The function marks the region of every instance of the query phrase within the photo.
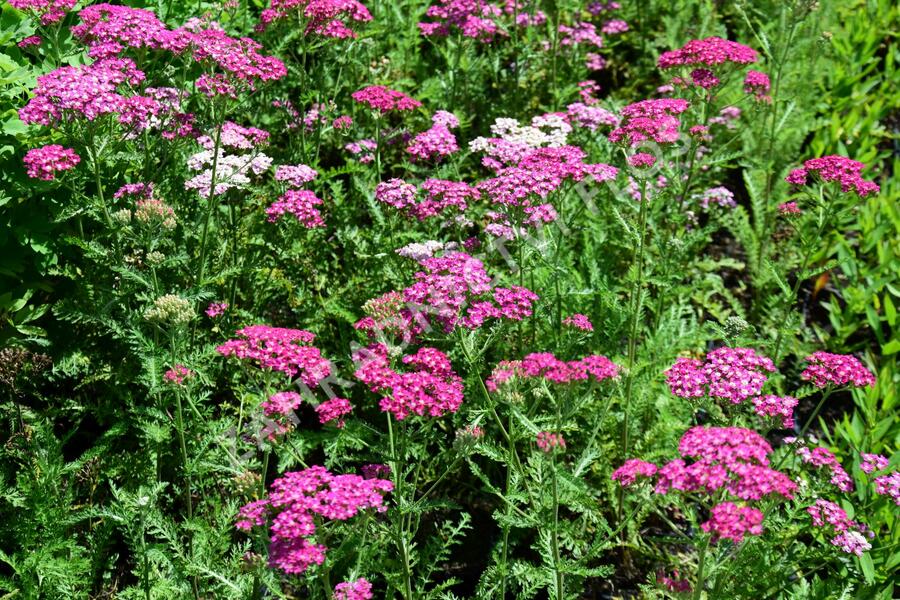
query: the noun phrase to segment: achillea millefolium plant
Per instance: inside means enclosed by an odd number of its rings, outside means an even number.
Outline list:
[[[63,0],[9,0],[0,19],[3,36],[0,348],[0,598],[307,598],[320,600],[506,598],[894,598],[900,566],[900,423],[896,411],[898,270],[896,184],[889,140],[898,12],[885,3],[648,1],[294,0],[106,4]],[[865,121],[850,104],[853,96],[873,106]],[[852,10],[878,13],[864,27]]]

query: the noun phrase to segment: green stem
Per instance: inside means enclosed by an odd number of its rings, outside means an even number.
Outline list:
[[[711,536],[707,536],[704,543],[700,551],[697,578],[695,584],[692,598],[695,600],[699,600],[702,598],[702,594],[705,581],[704,582],[705,573],[704,575],[705,561]]]

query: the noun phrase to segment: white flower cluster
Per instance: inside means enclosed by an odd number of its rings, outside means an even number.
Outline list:
[[[246,155],[228,154],[220,150],[215,161],[215,195],[221,195],[233,188],[242,188],[252,183],[249,174],[260,175],[269,169],[273,159],[263,153],[257,153]],[[185,189],[194,189],[203,197],[209,197],[212,181],[214,155],[211,150],[204,150],[191,156],[187,162],[188,169],[202,172],[185,182]]]

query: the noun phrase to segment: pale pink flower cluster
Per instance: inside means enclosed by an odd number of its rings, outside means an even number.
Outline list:
[[[193,376],[194,372],[181,364],[176,364],[175,366],[165,372],[163,376],[164,380],[169,383],[180,385],[187,379]]]
[[[541,451],[548,453],[558,450],[565,450],[566,446],[566,443],[562,435],[547,431],[540,431],[536,437],[536,444]]]
[[[705,361],[688,358],[679,358],[676,362],[665,374],[670,390],[674,395],[685,398],[708,397],[727,399],[736,404],[760,393],[768,378],[766,372],[772,373],[776,370],[771,360],[756,353],[753,349],[722,347],[707,353]]]
[[[889,496],[893,500],[896,505],[900,506],[900,471],[895,471],[889,474],[881,476],[875,478],[876,494]]]
[[[546,22],[546,15],[541,11],[529,5],[534,2],[521,2],[517,0],[504,0],[502,6],[489,3],[483,0],[439,0],[427,9],[426,15],[431,21],[417,23],[422,36],[435,36],[446,37],[456,30],[463,36],[488,44],[497,37],[507,37],[506,25],[500,23],[501,19],[513,17],[510,21],[515,21],[513,25],[524,27],[540,25]]]
[[[862,387],[875,385],[875,377],[857,358],[851,355],[834,354],[820,351],[811,355],[806,358],[808,365],[801,375],[802,379],[810,381],[817,387],[823,388],[830,385]]]
[[[863,179],[861,174],[865,164],[842,156],[830,155],[805,161],[803,167],[791,171],[785,179],[789,183],[799,186],[807,185],[810,177],[814,176],[824,182],[838,182],[843,192],[855,191],[858,196],[863,197],[880,191],[880,187],[873,182]]]
[[[306,165],[301,164],[297,165],[281,165],[276,167],[275,176],[275,180],[284,182],[288,185],[295,188],[301,188],[308,183],[317,177],[318,173],[313,169]]]
[[[387,345],[374,344],[355,352],[353,358],[357,368],[354,375],[373,392],[384,394],[379,406],[383,412],[390,412],[399,422],[411,415],[438,417],[458,411],[463,399],[463,381],[453,370],[449,359],[443,352],[431,347],[420,348],[415,354],[403,356],[401,362],[414,370],[407,372],[399,372],[391,368]]]
[[[888,468],[889,464],[889,459],[881,455],[869,453],[862,453],[860,456],[861,460],[860,469],[864,472],[869,474],[876,471],[880,471]]]
[[[591,131],[596,131],[601,127],[614,127],[618,125],[619,119],[615,114],[603,108],[586,103],[578,102],[567,105],[567,117],[569,122],[580,127],[585,128]]]
[[[249,503],[240,509],[236,528],[249,532],[254,526],[263,526],[270,520],[269,564],[289,574],[303,574],[310,566],[323,564],[327,548],[323,545],[315,543],[316,525],[317,519],[346,521],[361,512],[372,508],[382,513],[385,509],[383,495],[394,490],[391,481],[380,479],[368,479],[352,474],[334,475],[321,466],[313,466],[301,471],[287,473],[273,482],[266,498]]]
[[[578,360],[564,361],[549,352],[527,354],[522,360],[512,361],[502,361],[496,366],[491,375],[485,382],[486,388],[495,393],[499,387],[514,377],[520,379],[542,379],[558,384],[587,381],[591,379],[598,382],[617,377],[619,373],[619,367],[603,355],[590,355]]]
[[[353,407],[347,399],[334,397],[319,404],[315,409],[321,424],[325,424],[334,421],[336,427],[343,428],[345,424],[343,417],[353,411]]]
[[[419,188],[400,179],[395,178],[384,182],[379,183],[375,191],[375,199],[400,211],[407,216],[422,221],[442,214],[448,209],[454,209],[462,214],[468,207],[468,201],[478,199],[480,194],[477,189],[465,183],[439,179],[426,179]],[[424,196],[420,201],[417,197],[420,190]]]
[[[205,314],[210,318],[215,318],[224,314],[229,307],[229,304],[225,302],[213,302],[208,305]]]
[[[80,158],[74,150],[57,144],[52,144],[29,150],[25,155],[23,159],[29,177],[49,181],[54,180],[57,173],[73,169],[80,162]]]
[[[863,524],[852,520],[842,508],[835,503],[818,498],[814,504],[806,509],[815,527],[830,528],[836,535],[832,538],[831,543],[840,548],[843,552],[860,556],[872,547],[867,539],[867,535],[871,538],[874,534]]]
[[[831,483],[838,487],[841,491],[848,492],[854,489],[853,483],[849,475],[839,462],[834,454],[828,449],[823,447],[819,447],[811,449],[805,446],[797,449],[797,453],[801,458],[804,463],[809,464],[816,468],[827,467],[831,473]]]
[[[299,407],[302,402],[302,397],[296,392],[287,391],[285,392],[279,392],[272,395],[260,405],[266,416],[286,416]]]
[[[598,49],[603,47],[603,38],[597,33],[595,25],[589,22],[576,22],[571,26],[563,25],[559,25],[558,29],[559,35],[559,45],[564,47],[580,45],[593,46]]]
[[[315,335],[308,331],[295,329],[272,327],[264,325],[252,325],[236,331],[240,338],[230,340],[217,347],[216,351],[224,357],[234,357],[256,363],[259,368],[282,372],[291,377],[299,375],[301,380],[309,387],[313,387],[331,373],[331,365],[321,354],[319,349],[310,345],[315,340]]]

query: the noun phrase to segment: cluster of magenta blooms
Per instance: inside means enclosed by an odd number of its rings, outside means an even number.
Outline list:
[[[674,492],[698,495],[715,501],[701,527],[713,540],[726,539],[741,543],[747,535],[762,536],[765,513],[755,504],[767,497],[793,498],[799,485],[787,475],[772,467],[769,455],[774,451],[766,439],[754,430],[745,428],[696,426],[684,433],[678,448],[681,457],[661,466],[639,459],[628,459],[611,477],[625,487],[633,486],[641,479],[655,479],[654,494],[665,495]],[[751,349],[722,347],[708,353],[705,359],[681,358],[665,373],[671,394],[681,398],[723,400],[736,406],[751,398],[756,414],[765,422],[768,417],[780,417],[782,427],[795,428],[793,410],[797,403],[796,398],[761,394],[770,374],[776,370],[773,361]],[[853,356],[816,352],[809,357],[800,378],[821,389],[841,389],[874,385],[874,375]],[[871,547],[868,540],[873,534],[862,524],[849,520],[845,512],[832,501],[819,498],[807,510],[815,527],[830,527],[833,531],[832,544],[845,552],[859,556]],[[792,436],[785,441],[797,445],[796,453],[804,464],[828,470],[831,483],[841,492],[853,491],[852,479],[831,451],[823,447],[811,448]],[[875,493],[900,502],[896,489],[898,471],[875,477]],[[888,460],[880,455],[862,454],[861,470],[867,473],[888,470]]]
[[[194,19],[172,30],[151,11],[99,3],[81,10],[72,35],[86,46],[92,63],[61,67],[39,78],[31,100],[19,111],[23,122],[58,128],[77,120],[92,121],[109,117],[128,135],[151,130],[168,140],[191,138],[201,147],[187,165],[199,173],[185,185],[211,197],[246,185],[273,167],[261,150],[270,135],[264,131],[227,122],[220,125],[217,142],[196,130],[194,114],[182,110],[189,93],[183,89],[144,86],[147,77],[128,52],[156,52],[204,65],[204,72],[192,85],[201,95],[234,97],[287,74],[286,66],[253,39],[229,37],[216,23]],[[616,166],[586,162],[587,154],[566,139],[573,130],[606,131],[608,140],[627,149],[632,167],[651,167],[657,158],[639,149],[643,143],[672,144],[680,138],[692,103],[682,98],[647,99],[627,106],[616,114],[599,106],[594,82],[581,82],[580,98],[562,112],[543,114],[524,125],[513,119],[497,119],[490,137],[473,139],[469,149],[480,153],[490,176],[476,183],[429,178],[416,185],[396,178],[377,184],[374,198],[403,217],[421,221],[450,215],[470,230],[477,219],[466,216],[472,206],[487,201],[485,235],[512,238],[524,227],[539,227],[559,217],[548,197],[567,183],[613,181],[621,176]],[[538,294],[522,286],[498,287],[479,259],[467,253],[482,242],[474,235],[461,248],[415,259],[419,268],[410,285],[366,302],[367,316],[355,324],[370,342],[353,353],[355,377],[380,398],[379,408],[396,419],[435,418],[459,411],[465,400],[463,381],[444,352],[429,346],[400,350],[396,344],[418,344],[426,334],[474,330],[487,324],[515,322],[531,317]],[[701,527],[715,538],[736,541],[763,533],[764,513],[754,504],[768,497],[792,498],[798,484],[770,464],[771,445],[755,431],[739,428],[694,427],[683,435],[677,458],[661,466],[631,458],[612,477],[626,487],[654,477],[656,494],[684,493],[728,498],[715,504]],[[394,488],[383,465],[366,465],[356,474],[334,474],[317,465],[275,479],[267,496],[240,509],[239,529],[268,528],[270,565],[289,573],[301,573],[325,560],[327,548],[314,537],[321,520],[347,520],[366,510],[385,511],[384,496]],[[665,374],[673,394],[686,399],[705,397],[740,404],[749,399],[758,415],[793,428],[796,398],[762,393],[774,362],[750,349],[718,348],[701,359],[682,358]],[[254,325],[242,328],[216,351],[313,388],[335,372],[309,331]],[[543,25],[547,17],[529,3],[508,0],[497,5],[473,0],[437,0],[418,27],[424,36],[462,35],[486,43],[508,36],[511,28]],[[759,60],[755,50],[719,37],[693,41],[660,57],[660,69],[683,70],[665,90],[692,88],[711,94],[736,71]],[[301,18],[307,34],[338,39],[357,37],[353,28],[373,19],[366,7],[355,0],[271,0],[256,29],[262,31]],[[619,367],[601,354],[567,361],[545,351],[498,364],[485,386],[498,394],[510,380],[544,380],[561,386],[618,378]],[[307,165],[277,165],[273,174],[281,194],[264,212],[272,223],[290,214],[305,228],[324,228],[326,203],[307,187],[318,175]],[[457,115],[437,109],[427,130],[401,136],[408,156],[415,162],[434,164],[459,151]],[[833,182],[862,196],[877,192],[878,186],[861,178],[862,163],[834,156],[810,160],[789,175],[789,183]],[[802,378],[819,387],[870,386],[875,378],[853,357],[820,353],[810,356]],[[857,555],[867,547],[868,530],[829,500],[821,499],[807,509],[814,525],[832,530],[832,544]],[[350,98],[376,120],[399,119],[423,109],[422,103],[400,91],[376,84],[356,91]],[[76,150],[56,144],[30,150],[24,159],[29,177],[50,181],[81,162]],[[589,68],[603,68],[602,39],[593,21],[558,25],[563,49],[590,49],[584,57]],[[327,122],[338,131],[354,127],[353,118],[317,106],[302,116],[287,100],[272,103],[293,118],[292,127],[308,128]],[[864,454],[862,470],[873,475],[876,492],[900,503],[900,475],[880,456]],[[32,12],[45,26],[60,21],[75,4],[74,0],[11,0],[13,7]],[[797,452],[806,465],[830,469],[833,484],[846,492],[850,479],[828,449],[800,447]],[[341,427],[354,408],[346,398],[331,397],[315,405],[321,423]],[[269,417],[286,417],[307,399],[294,391],[273,393],[259,408]],[[616,2],[593,2],[587,10],[606,36],[628,30],[625,21],[605,18],[619,6]],[[760,102],[769,101],[769,77],[751,69],[744,78],[743,92]],[[371,599],[373,586],[364,579],[336,585],[334,599]],[[346,146],[361,163],[372,163],[383,139],[363,138]],[[540,431],[535,445],[546,452],[566,450],[566,442],[558,432]],[[193,375],[185,365],[174,365],[163,378],[181,386]],[[122,196],[148,199],[152,184],[125,184]],[[581,331],[594,330],[586,315],[574,314],[562,324]],[[226,303],[212,303],[206,313],[214,319],[229,309]],[[708,123],[691,123],[691,136],[708,136]],[[464,434],[479,439],[484,430],[471,425]],[[781,213],[800,213],[797,203],[788,203]],[[40,37],[21,41],[24,47],[40,44]]]

